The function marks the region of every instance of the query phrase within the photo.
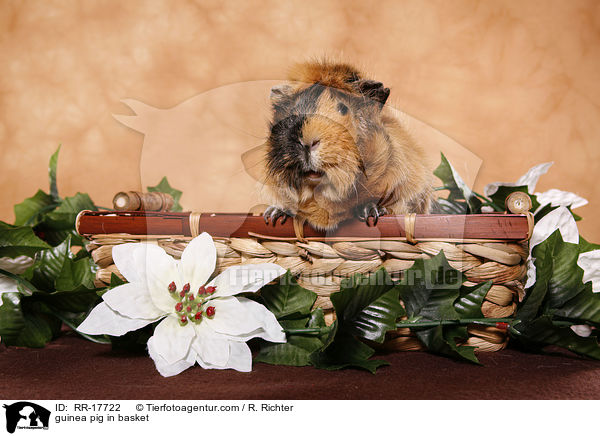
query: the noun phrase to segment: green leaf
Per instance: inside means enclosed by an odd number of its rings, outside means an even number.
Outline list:
[[[31,227],[25,226],[13,226],[0,221],[0,257],[9,257],[13,258],[22,255],[31,256],[40,251],[50,247],[35,235]]]
[[[593,293],[590,284],[583,285],[583,270],[576,264],[581,250],[579,245],[564,242],[558,229],[553,234],[533,249],[532,255],[535,259],[536,273],[536,283],[528,292],[523,302],[518,309],[515,318],[524,321],[531,321],[543,315],[552,315],[585,322],[600,323],[600,294]]]
[[[468,206],[470,213],[480,213],[482,203],[466,184],[462,179],[458,173],[449,162],[442,152],[441,154],[441,162],[434,172],[434,174],[443,182],[444,188],[448,189],[450,192],[447,200],[451,202],[458,200],[465,200]]]
[[[70,230],[74,228],[76,216],[83,210],[98,210],[88,194],[78,193],[75,196],[65,198],[61,203],[60,206],[53,211],[47,214],[47,218],[44,222],[45,226],[55,230]]]
[[[56,151],[51,157],[49,163],[49,177],[50,195],[52,199],[56,202],[60,201],[60,198],[58,194],[57,181],[57,167],[58,157],[61,146],[59,146]]]
[[[600,244],[597,244],[591,243],[586,240],[581,236],[579,238],[579,249],[580,253],[582,253],[600,249]]]
[[[479,363],[474,353],[475,347],[469,346],[459,346],[456,341],[460,341],[465,340],[468,336],[466,327],[462,326],[444,326],[440,325],[438,326],[416,331],[416,335],[427,348],[429,350],[439,354],[451,357],[463,358],[474,363]]]
[[[279,344],[263,341],[259,352],[254,361],[279,365],[302,366],[310,365],[310,355],[324,346],[324,342],[331,329],[326,326],[322,309],[318,308],[311,314],[298,319],[286,320],[281,320],[280,323],[284,329],[320,328],[322,332],[317,334],[311,333],[301,333],[287,334],[287,342]]]
[[[535,320],[515,323],[509,330],[511,338],[511,343],[516,343],[528,350],[540,349],[547,345],[553,345],[562,347],[580,355],[590,357],[596,359],[600,359],[600,347],[595,336],[586,337],[582,337],[573,332],[570,327],[555,325],[549,315],[545,315]]]
[[[270,311],[279,319],[293,314],[304,315],[309,314],[314,303],[317,297],[316,293],[305,289],[298,285],[289,270],[278,284],[268,285],[261,289],[260,295],[265,306]]]
[[[67,257],[64,263],[61,271],[55,281],[55,288],[60,291],[70,291],[86,289],[94,289],[95,271],[95,265],[92,259],[88,257],[75,261],[69,257]]]
[[[25,326],[25,319],[23,315],[20,302],[21,296],[19,293],[13,292],[1,293],[0,296],[2,303],[0,307],[0,338],[2,342],[7,345],[13,345],[18,337],[21,331]]]
[[[61,275],[65,262],[69,257],[70,253],[71,241],[69,237],[59,245],[40,252],[36,255],[34,263],[26,272],[25,275],[30,278],[31,283],[38,289],[47,292],[52,292],[56,290],[55,281]]]
[[[340,291],[332,294],[331,299],[337,315],[341,328],[351,335],[380,343],[384,340],[386,331],[396,330],[396,320],[405,313],[399,301],[399,294],[397,289],[393,288],[393,282],[383,267],[375,273],[368,276],[358,274],[342,282]]]
[[[454,307],[461,319],[470,318],[484,318],[481,308],[484,300],[493,283],[491,280],[471,287],[462,285],[460,292],[460,295],[454,303]]]
[[[365,369],[374,373],[377,368],[388,363],[382,360],[369,360],[374,353],[373,349],[359,339],[365,339],[382,343],[387,331],[396,329],[396,319],[405,314],[398,298],[398,292],[386,270],[382,268],[375,273],[368,276],[357,274],[351,278],[343,281],[340,291],[331,295],[331,299],[336,313],[337,319],[332,326],[327,338],[324,338],[324,346],[310,355],[310,362],[318,368],[332,370],[350,367],[356,367]]]
[[[400,292],[400,299],[404,302],[407,314],[409,318],[418,316],[428,320],[450,320],[459,319],[460,316],[454,306],[454,301],[460,296],[460,288],[464,279],[462,274],[450,266],[442,250],[439,254],[429,259],[417,259],[412,267],[406,271],[402,279],[397,286]]]
[[[20,226],[26,225],[29,226],[36,226],[42,220],[43,213],[48,212],[53,209],[58,205],[52,198],[51,196],[40,190],[39,189],[35,195],[14,206],[15,220],[15,225]]]
[[[491,282],[483,283],[472,287],[462,286],[464,279],[461,273],[451,267],[442,251],[431,259],[418,259],[410,269],[406,271],[402,279],[397,286],[400,293],[400,297],[404,303],[408,317],[420,320],[438,321],[483,318],[481,307],[484,298],[491,286]],[[467,327],[456,325],[449,325],[443,326],[441,324],[434,327],[422,328],[410,327],[425,346],[431,351],[439,354],[457,358],[462,358],[475,363],[479,363],[474,353],[475,347],[459,345],[468,338]]]
[[[53,337],[53,329],[48,318],[47,317],[25,311],[24,316],[25,325],[13,345],[25,347],[40,348],[45,346]]]
[[[312,353],[310,357],[310,361],[316,368],[330,370],[336,370],[351,367],[355,367],[367,370],[374,374],[377,368],[390,364],[383,360],[369,360],[374,353],[373,349],[353,336],[344,332],[342,332],[335,335],[335,339],[324,351]]]
[[[182,191],[176,189],[170,186],[166,176],[160,181],[160,183],[154,187],[148,186],[147,189],[150,192],[160,192],[169,194],[173,199],[174,203],[170,210],[176,212],[182,211],[183,209],[179,203],[182,193]]]

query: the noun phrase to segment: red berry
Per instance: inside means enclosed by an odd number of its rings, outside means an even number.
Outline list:
[[[187,319],[186,315],[182,315],[180,319],[180,321],[182,324],[186,324],[187,323]]]
[[[181,298],[184,298],[185,296],[185,291],[182,290],[179,294]]]
[[[178,313],[179,312],[183,309],[183,305],[182,302],[180,302],[176,304],[175,309]]]
[[[191,306],[187,306],[186,309],[187,312],[191,312],[192,310]]]
[[[509,324],[505,322],[497,322],[495,327],[501,330],[507,330],[509,326]]]
[[[215,307],[211,306],[209,306],[206,310],[206,315],[209,317],[211,317],[215,315]]]
[[[189,292],[190,288],[190,284],[188,283],[187,283],[183,286],[183,290],[185,293]]]
[[[189,301],[193,301],[195,298],[193,294],[190,294],[188,297]]]
[[[206,292],[209,294],[213,294],[216,290],[216,287],[212,286],[210,286],[206,288]]]
[[[171,282],[168,286],[168,291],[172,293],[176,291],[176,286],[175,282]]]
[[[200,288],[198,290],[198,295],[202,295],[206,293],[206,290],[204,286],[200,286]]]
[[[195,321],[196,320],[200,320],[202,318],[202,314],[201,312],[197,312],[194,316]]]

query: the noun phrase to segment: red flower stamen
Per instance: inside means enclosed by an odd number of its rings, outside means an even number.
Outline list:
[[[170,293],[172,293],[176,291],[176,286],[175,282],[171,282],[168,286],[168,289]]]
[[[183,286],[183,290],[185,293],[189,292],[190,288],[190,284],[188,283],[187,283]]]
[[[215,307],[211,306],[209,306],[206,310],[206,315],[209,317],[213,317],[215,314]]]
[[[206,292],[209,294],[213,294],[216,290],[216,287],[212,286],[210,286],[206,288]]]
[[[179,294],[181,298],[184,298],[186,293],[184,293],[186,292],[182,290]]]
[[[202,314],[201,312],[197,312],[194,316],[195,321],[196,320],[200,320],[202,318]]]
[[[206,290],[204,286],[200,286],[200,288],[198,290],[198,295],[202,295],[206,293]]]
[[[186,309],[187,312],[191,312],[192,311],[192,307],[191,306],[187,306]]]
[[[180,321],[182,324],[186,324],[187,323],[187,319],[186,315],[182,315],[180,319]]]
[[[178,312],[182,311],[183,307],[183,303],[181,302],[180,302],[176,304],[175,308],[176,312]]]
[[[195,298],[193,294],[190,294],[188,297],[189,301],[193,301]]]

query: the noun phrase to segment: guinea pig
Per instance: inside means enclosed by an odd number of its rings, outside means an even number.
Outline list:
[[[385,105],[390,92],[382,83],[364,78],[361,72],[349,65],[324,60],[301,63],[292,68],[287,82],[271,88],[272,118],[267,144],[266,175],[262,192],[271,205],[264,213],[265,222],[275,225],[280,218],[282,224],[289,216],[297,216],[319,230],[333,230],[342,221],[354,217],[376,225],[378,217],[385,214],[429,213],[432,197],[431,174],[426,165],[423,151],[403,127],[399,120]]]

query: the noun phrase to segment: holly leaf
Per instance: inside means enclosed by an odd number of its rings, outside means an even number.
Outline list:
[[[14,206],[15,220],[15,225],[20,226],[26,225],[27,226],[36,226],[43,219],[43,213],[48,212],[53,209],[58,205],[53,199],[52,197],[41,190],[38,190],[34,196],[26,199],[22,202]]]
[[[453,305],[457,313],[461,319],[470,318],[484,318],[481,308],[484,300],[493,283],[491,280],[471,287],[463,285],[460,290],[460,295],[455,301]]]
[[[544,315],[532,321],[518,321],[509,328],[509,332],[511,337],[511,343],[516,344],[522,347],[526,350],[541,350],[548,345],[553,345],[562,347],[580,355],[596,359],[600,359],[600,348],[596,336],[582,337],[578,335],[568,326],[559,326],[554,324],[550,315]]]
[[[350,367],[358,367],[374,373],[377,368],[388,363],[382,360],[370,360],[374,353],[372,348],[359,339],[364,339],[383,343],[386,331],[396,330],[396,319],[404,315],[404,310],[400,304],[398,296],[398,290],[383,267],[375,273],[368,276],[357,274],[350,279],[343,280],[340,291],[331,295],[331,299],[337,317],[321,349],[311,354],[310,362],[318,368],[332,370]]]
[[[433,207],[434,213],[443,214],[456,214],[460,215],[468,213],[468,204],[463,201],[450,201],[439,197]]]
[[[454,301],[460,296],[460,287],[465,279],[461,273],[450,266],[442,250],[439,254],[429,259],[417,259],[411,268],[406,271],[402,279],[397,286],[400,293],[400,299],[404,302],[408,318],[418,317],[429,320],[452,320],[461,318],[454,306]]]
[[[91,199],[88,194],[77,193],[75,196],[65,198],[56,209],[46,214],[41,222],[35,229],[44,234],[44,238],[52,245],[57,245],[70,236],[73,244],[83,246],[84,242],[82,237],[75,232],[75,221],[78,214],[83,210],[98,210]]]
[[[49,177],[50,195],[54,202],[60,201],[60,198],[58,194],[57,181],[57,167],[58,157],[61,146],[59,146],[56,151],[51,157],[49,163]]]
[[[600,323],[600,294],[593,293],[591,289],[591,283],[583,284],[583,270],[576,264],[581,250],[579,245],[564,242],[558,229],[553,234],[533,249],[532,255],[535,259],[536,273],[536,283],[528,292],[523,302],[517,310],[515,317],[522,321],[531,321],[544,315],[551,315],[583,322]]]
[[[176,189],[170,186],[166,176],[162,178],[159,184],[153,187],[149,185],[147,188],[148,192],[160,192],[168,194],[173,198],[173,205],[170,210],[174,212],[178,212],[183,210],[179,203],[182,193],[182,191]]]
[[[38,252],[50,247],[35,235],[31,227],[25,226],[14,226],[0,221],[0,257],[9,257],[13,258],[22,255],[33,257]]]
[[[0,298],[3,304],[0,307],[0,339],[4,344],[9,345],[14,344],[21,331],[25,326],[25,319],[23,315],[20,302],[21,296],[18,292],[7,292],[0,294]]]
[[[438,177],[442,182],[445,189],[449,190],[449,194],[447,200],[450,202],[454,202],[458,200],[463,200],[467,203],[469,213],[480,213],[481,209],[482,203],[466,184],[457,172],[446,158],[442,152],[441,155],[441,162],[434,172],[434,175]]]
[[[302,366],[310,365],[310,355],[314,352],[323,347],[325,338],[328,336],[330,328],[326,326],[322,309],[318,307],[311,315],[300,320],[285,320],[280,322],[284,329],[297,328],[319,328],[322,332],[315,334],[311,333],[299,334],[287,334],[287,343],[278,343],[262,342],[260,350],[254,360],[260,362],[279,365]]]
[[[482,318],[481,307],[484,298],[491,286],[491,282],[485,283],[471,287],[463,286],[464,279],[461,273],[450,266],[443,252],[429,259],[418,259],[410,269],[406,271],[402,279],[397,286],[409,319],[434,321]],[[451,357],[462,358],[475,363],[479,363],[474,353],[475,347],[459,345],[469,337],[466,327],[458,325],[444,325],[423,328],[412,327],[408,324],[403,325],[412,329],[420,340],[430,351]]]
[[[67,257],[59,274],[55,281],[55,288],[60,291],[69,291],[94,289],[95,271],[96,266],[91,258],[87,257],[79,260],[75,260],[70,257]]]
[[[396,321],[399,317],[404,315],[404,310],[399,301],[399,293],[386,270],[382,268],[375,273],[367,276],[357,274],[342,282],[340,291],[331,295],[331,300],[335,309],[337,317],[340,323],[340,328],[351,335],[380,343],[384,340],[386,331],[396,330]]]
[[[60,275],[66,260],[70,255],[71,239],[69,237],[59,245],[42,251],[36,255],[34,263],[24,274],[37,289],[47,292],[52,292],[56,290],[56,280]]]
[[[266,308],[275,315],[277,319],[284,318],[291,315],[308,315],[317,297],[317,294],[301,287],[288,270],[279,283],[263,287],[260,292],[261,299]]]

